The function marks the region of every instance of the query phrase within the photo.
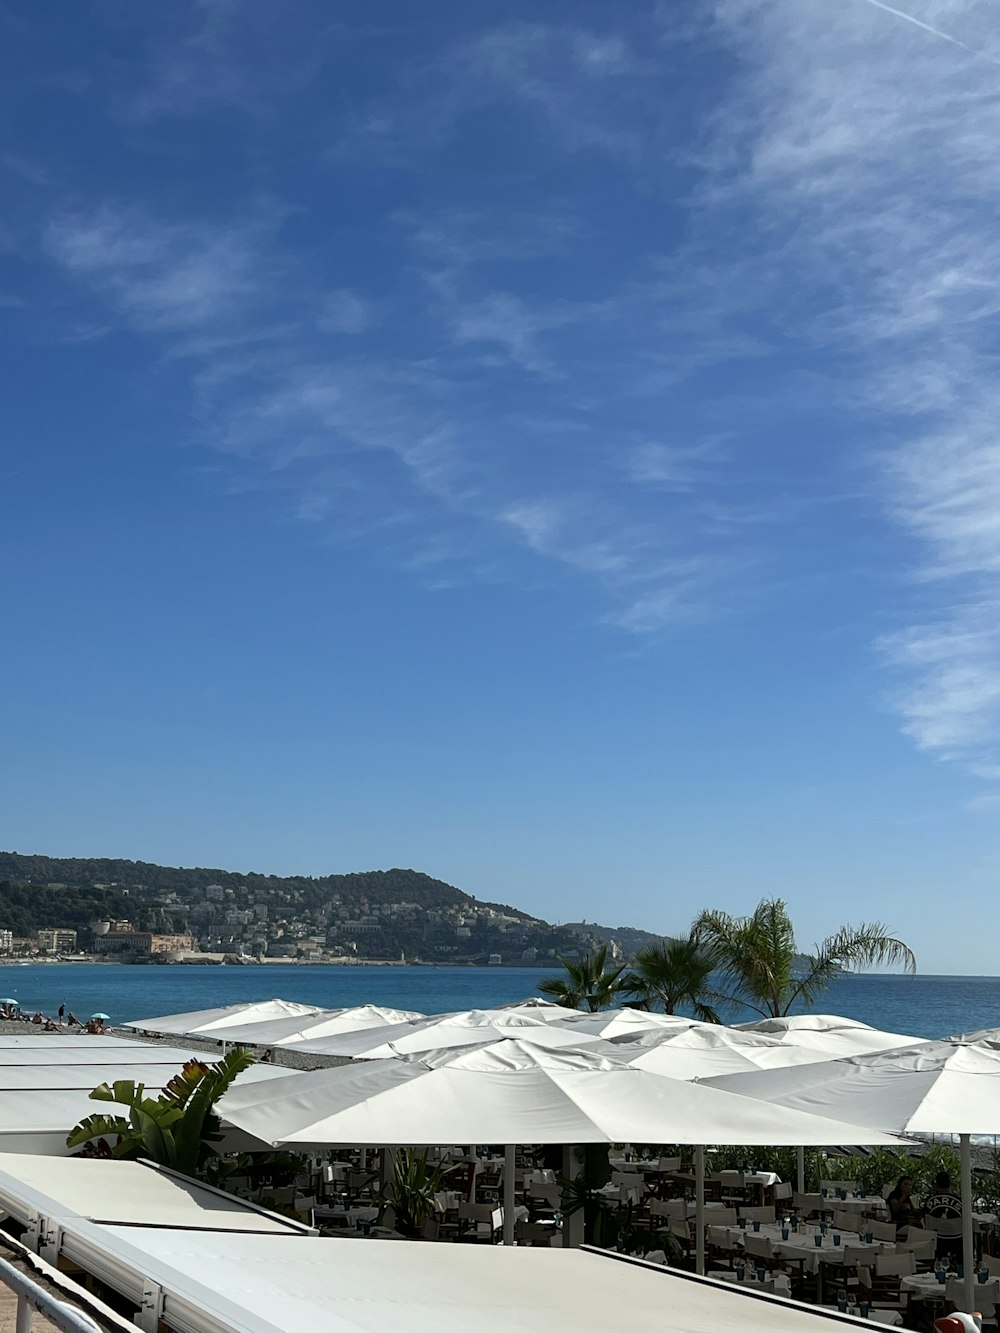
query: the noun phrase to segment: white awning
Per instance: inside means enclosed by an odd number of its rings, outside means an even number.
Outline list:
[[[74,1217],[115,1224],[278,1234],[305,1234],[306,1229],[291,1220],[274,1215],[238,1198],[145,1163],[0,1153],[0,1207],[24,1226],[32,1226],[41,1217],[50,1223]]]
[[[137,1303],[149,1283],[159,1288],[164,1322],[180,1333],[438,1333],[573,1333],[604,1333],[621,1325],[702,1333],[835,1333],[830,1313],[772,1298],[751,1296],[726,1285],[587,1251],[542,1248],[413,1244],[384,1241],[181,1232],[157,1228],[123,1228],[69,1220],[63,1236],[63,1255]]]

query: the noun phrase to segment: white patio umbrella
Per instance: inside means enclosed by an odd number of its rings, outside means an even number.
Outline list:
[[[601,1038],[585,1033],[571,1033],[558,1024],[546,1021],[522,1010],[471,1010],[415,1020],[360,1032],[350,1032],[298,1042],[295,1049],[304,1054],[326,1054],[365,1060],[390,1058],[395,1055],[416,1054],[432,1050],[476,1045],[523,1036],[537,1044],[555,1048],[599,1044]]]
[[[224,1029],[259,1021],[310,1015],[322,1015],[330,1011],[317,1007],[279,999],[250,1002],[164,1016],[133,1020],[120,1026],[171,1035],[219,1034],[221,1041]]]
[[[915,1047],[811,1065],[713,1078],[705,1085],[760,1099],[774,1106],[834,1116],[849,1115],[854,1122],[903,1133],[935,1133],[959,1135],[966,1307],[971,1311],[974,1287],[970,1136],[1000,1134],[1000,1049],[991,1041],[962,1043],[947,1040],[922,1043]]]
[[[828,1058],[818,1052],[787,1044],[764,1035],[718,1027],[686,1027],[677,1031],[652,1029],[627,1038],[612,1038],[610,1045],[613,1056],[639,1068],[685,1080],[819,1062]]]
[[[679,1031],[694,1027],[718,1027],[685,1017],[627,1008],[589,1013],[563,1009],[563,1017],[553,1017],[552,1022],[570,1031],[608,1039],[624,1038],[648,1031]]]
[[[417,1012],[369,1005],[323,1011],[315,1014],[297,1015],[225,1027],[224,1038],[227,1043],[282,1047],[295,1046],[304,1041],[347,1032],[355,1033],[409,1022],[425,1017]]]
[[[847,1057],[923,1044],[927,1039],[904,1034],[886,1032],[856,1020],[834,1015],[808,1013],[777,1018],[767,1018],[737,1025],[735,1030],[759,1033],[773,1037],[787,1044],[805,1047],[819,1052],[827,1058]]]
[[[546,1050],[526,1040],[507,1040],[489,1045],[324,1069],[284,1078],[275,1088],[233,1089],[218,1105],[224,1120],[276,1146],[342,1146],[373,1142],[395,1147],[440,1144],[454,1142],[568,1144],[671,1141],[696,1146],[697,1250],[700,1268],[704,1259],[704,1144],[899,1144],[893,1135],[724,1094],[706,1086],[664,1077],[585,1050]],[[504,1184],[504,1243],[513,1243],[514,1153],[508,1148]]]
[[[495,1006],[502,1010],[526,1011],[546,1021],[556,1021],[568,1015],[583,1011],[570,1009],[555,1002],[539,996],[532,996],[516,1002]]]

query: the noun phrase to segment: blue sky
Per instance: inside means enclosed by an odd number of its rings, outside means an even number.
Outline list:
[[[1000,381],[997,376],[1000,35],[987,0],[727,0],[698,3],[272,3],[214,0],[154,7],[111,0],[41,5],[0,5],[3,361],[4,754],[0,843],[14,849],[301,873],[408,865],[558,920],[582,916],[676,930],[704,905],[746,911],[766,892],[788,897],[806,943],[846,921],[883,918],[917,948],[923,971],[991,972],[1000,843]]]

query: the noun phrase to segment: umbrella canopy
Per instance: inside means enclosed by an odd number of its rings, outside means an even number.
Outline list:
[[[553,1001],[537,996],[532,996],[516,1002],[495,1006],[501,1010],[528,1011],[534,1016],[541,1018],[546,1021],[557,1021],[563,1018],[568,1014],[575,1014],[583,1011],[568,1008]]]
[[[97,1012],[90,1015],[91,1020],[95,1020],[110,1021],[110,1015],[102,1012]]]
[[[539,1045],[553,1048],[600,1044],[600,1039],[585,1033],[571,1033],[558,1024],[547,1022],[524,1010],[472,1010],[416,1020],[372,1030],[304,1040],[296,1044],[295,1049],[305,1054],[325,1054],[367,1060],[482,1044],[522,1036]]]
[[[685,1083],[582,1050],[547,1050],[524,1040],[507,1040],[470,1049],[430,1052],[419,1058],[397,1058],[285,1076],[275,1087],[233,1088],[217,1108],[228,1122],[274,1145],[336,1146],[363,1143],[404,1146],[458,1142],[517,1143],[675,1142],[689,1144],[897,1144],[900,1140],[882,1132],[733,1096],[699,1084]]]
[[[935,1041],[904,1049],[801,1066],[710,1079],[711,1086],[802,1110],[836,1117],[849,1115],[854,1122],[899,1132],[993,1135],[1000,1132],[1000,1049],[988,1044],[960,1044],[950,1041]]]
[[[627,1039],[613,1039],[610,1045],[615,1057],[639,1068],[685,1080],[812,1063],[827,1059],[821,1053],[790,1045],[758,1033],[742,1032],[720,1026],[715,1028],[689,1027],[677,1031],[653,1029]]]
[[[553,1022],[569,1031],[610,1040],[632,1036],[649,1031],[679,1031],[694,1027],[717,1027],[680,1016],[624,1008],[593,1013],[563,1010],[563,1017],[553,1018]]]
[[[914,1047],[806,1066],[710,1079],[712,1086],[763,1099],[772,1105],[831,1115],[849,1114],[854,1121],[900,1132],[958,1134],[961,1140],[964,1262],[966,1277],[965,1304],[970,1311],[973,1293],[972,1209],[970,1136],[1000,1134],[1000,1049],[994,1041],[964,1043],[948,1040],[922,1043]]]
[[[779,1018],[768,1018],[749,1023],[736,1025],[736,1030],[760,1033],[774,1037],[788,1044],[806,1047],[818,1051],[828,1058],[846,1057],[890,1050],[924,1043],[927,1039],[904,1034],[885,1032],[858,1021],[840,1016],[810,1013]]]
[[[228,1026],[224,1030],[223,1035],[225,1042],[280,1047],[296,1045],[303,1041],[342,1033],[363,1031],[412,1021],[425,1017],[417,1012],[366,1005],[326,1011],[308,1015],[298,1015]]]
[[[252,1002],[131,1021],[122,1026],[172,1035],[182,1035],[219,1032],[221,1040],[223,1030],[228,1027],[291,1016],[320,1015],[329,1012],[320,1008],[279,999]]]

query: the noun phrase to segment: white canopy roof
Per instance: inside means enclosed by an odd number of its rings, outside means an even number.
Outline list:
[[[689,1333],[824,1333],[829,1316],[790,1302],[752,1296],[728,1286],[587,1251],[522,1247],[427,1245],[304,1237],[300,1239],[110,1227],[68,1220],[63,1237],[64,1255],[136,1301],[148,1280],[163,1289],[163,1321],[181,1333],[469,1333],[604,1333],[623,1324],[648,1329],[674,1328]]]
[[[989,1135],[1000,1133],[1000,1050],[991,1045],[961,1044],[942,1041],[924,1043],[916,1047],[801,1066],[709,1079],[712,1086],[797,1109],[836,1117],[850,1114],[856,1122],[899,1132]]]
[[[0,1148],[6,1151],[66,1154],[65,1136],[81,1119],[102,1109],[88,1097],[89,1092],[101,1082],[127,1078],[143,1083],[154,1095],[189,1059],[206,1059],[206,1053],[162,1045],[150,1046],[114,1038],[93,1046],[98,1039],[80,1039],[73,1045],[42,1039],[41,1045],[20,1044],[20,1038],[0,1038]],[[255,1064],[238,1076],[237,1084],[268,1081],[272,1083],[295,1071]]]
[[[271,1144],[342,1145],[356,1144],[421,1145],[457,1142],[505,1143],[673,1142],[691,1144],[779,1144],[812,1145],[897,1142],[890,1135],[784,1110],[649,1072],[583,1050],[548,1050],[519,1039],[489,1045],[295,1074],[276,1087],[234,1088],[218,1105],[226,1121]]]
[[[693,1027],[677,1031],[649,1030],[637,1036],[614,1041],[610,1046],[614,1056],[636,1067],[686,1080],[795,1065],[810,1064],[827,1058],[817,1052],[785,1044],[762,1034],[738,1031],[720,1026],[715,1028]]]
[[[927,1039],[904,1034],[885,1032],[858,1021],[834,1015],[807,1013],[779,1018],[768,1018],[737,1025],[737,1030],[757,1032],[772,1036],[786,1043],[809,1048],[821,1053],[828,1058],[865,1054],[921,1044]]]
[[[147,1163],[0,1153],[0,1208],[25,1226],[40,1216],[50,1221],[75,1216],[114,1224],[149,1225],[285,1235],[302,1234],[307,1230],[293,1221],[265,1211],[248,1202]]]
[[[583,1032],[569,1032],[559,1023],[547,1022],[527,1010],[474,1010],[420,1019],[371,1030],[301,1041],[295,1049],[305,1054],[326,1054],[362,1059],[382,1059],[398,1055],[480,1044],[523,1035],[536,1044],[552,1047],[573,1047],[592,1044],[600,1039]]]
[[[242,1043],[250,1045],[277,1046],[297,1045],[303,1041],[343,1033],[364,1031],[422,1019],[425,1015],[412,1011],[366,1005],[357,1007],[323,1011],[304,1016],[299,1015],[227,1026],[219,1037],[229,1043]]]
[[[328,1012],[316,1006],[305,1005],[276,998],[271,1000],[243,1003],[158,1017],[132,1020],[121,1026],[171,1035],[193,1035],[197,1033],[215,1034],[228,1027],[292,1016],[321,1015]]]

